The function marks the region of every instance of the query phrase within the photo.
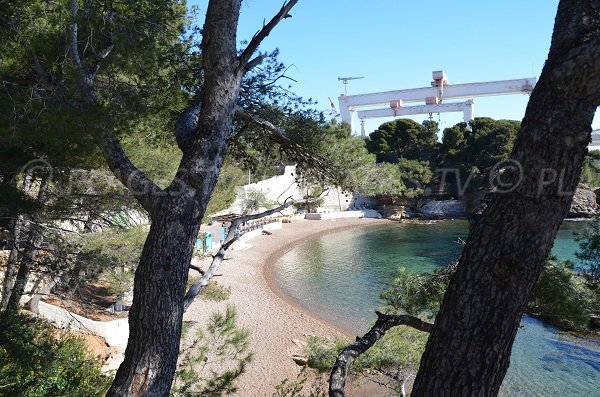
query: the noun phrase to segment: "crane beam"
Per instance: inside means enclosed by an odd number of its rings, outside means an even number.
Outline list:
[[[536,83],[536,78],[519,79],[461,84],[450,84],[443,86],[443,99],[460,99],[487,96],[522,94],[527,94],[531,92]],[[439,96],[439,87],[424,87],[422,88],[406,89],[375,93],[354,95],[347,96],[343,95],[339,96],[341,106],[343,101],[345,106],[356,108],[382,105],[386,105],[395,100],[401,100],[404,102],[424,102],[426,98],[431,97]]]
[[[464,102],[459,102],[425,105],[407,106],[396,108],[386,108],[357,111],[358,117],[361,121],[361,135],[364,139],[366,137],[366,133],[363,120],[373,118],[394,117],[421,114],[441,113],[450,112],[463,112],[464,121],[468,124],[473,119],[474,113],[474,100],[469,100]]]
[[[446,103],[442,104],[409,106],[401,107],[397,109],[389,108],[375,109],[358,111],[357,114],[359,119],[364,119],[388,117],[393,117],[409,115],[434,113],[455,112],[463,112],[467,110],[472,109],[474,102],[470,100],[465,102]]]
[[[403,107],[394,107],[393,103],[404,103],[425,102],[429,106],[441,106],[443,101],[453,99],[460,99],[490,96],[520,94],[530,94],[536,83],[536,77],[518,79],[460,84],[447,84],[446,75],[441,71],[433,72],[434,80],[431,87],[426,87],[353,95],[339,95],[339,108],[342,121],[350,124],[353,132],[353,114],[358,111],[360,119],[368,118],[427,113],[437,113],[443,111],[463,111],[467,123],[472,119],[467,116],[472,115],[473,107],[472,101],[468,109],[462,108],[455,110],[450,110],[454,104],[442,104],[451,106],[441,107],[441,111],[432,110],[415,113],[410,113],[411,111],[402,111]],[[412,111],[417,111],[417,107],[413,107]],[[375,110],[371,108],[381,108]],[[387,107],[382,109],[383,105]]]

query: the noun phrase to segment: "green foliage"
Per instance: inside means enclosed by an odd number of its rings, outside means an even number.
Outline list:
[[[303,210],[310,213],[314,209],[322,205],[325,199],[319,197],[321,194],[314,189],[311,191],[307,192],[307,194],[303,196],[303,200],[308,200],[307,202],[299,203],[294,204],[294,207],[299,210]]]
[[[394,279],[393,286],[389,289],[382,293],[381,297],[386,303],[386,310],[393,313],[404,314],[404,313],[417,316],[423,316],[430,319],[435,317],[438,311],[451,275],[456,267],[452,265],[444,268],[438,269],[431,273],[415,273],[407,272],[405,268],[401,268],[398,276]]]
[[[585,273],[589,277],[592,282],[600,283],[600,218],[595,218],[588,228],[587,228],[580,234],[576,235],[576,239],[579,244],[579,250],[576,254],[576,257],[580,260]]]
[[[324,158],[328,165],[328,172],[332,175],[328,181],[324,181],[309,171],[300,169],[300,171],[308,182],[325,184],[325,182],[333,183],[343,188],[366,196],[389,195],[407,195],[413,193],[413,189],[407,188],[404,180],[408,176],[402,173],[400,168],[394,164],[385,163],[377,164],[375,156],[368,151],[362,138],[351,136],[349,126],[345,124],[339,126],[335,123],[330,123],[323,126],[320,131],[321,137],[317,154]]]
[[[178,365],[172,390],[170,395],[174,397],[189,397],[196,396],[217,397],[236,393],[235,380],[245,372],[247,365],[252,361],[252,354],[249,350],[249,332],[236,326],[237,316],[234,306],[228,305],[225,313],[213,313],[205,329],[187,329],[183,335],[195,330],[195,334],[191,342],[182,344]]]
[[[453,169],[458,169],[460,181],[453,173],[448,174],[449,192],[456,195],[468,181],[467,192],[489,183],[487,175],[494,165],[501,161],[509,158],[520,126],[520,122],[509,120],[495,120],[490,118],[482,117],[474,119],[471,123],[471,131],[467,130],[467,123],[459,123],[452,127],[445,129],[439,151],[439,160],[440,168]]]
[[[433,174],[427,161],[414,160],[410,160],[403,158],[399,158],[397,165],[403,182],[408,188],[404,195],[408,197],[414,197],[415,193],[421,193],[423,186],[430,182]]]
[[[226,161],[221,169],[218,180],[205,212],[206,216],[217,212],[227,208],[235,201],[237,192],[236,187],[246,183],[245,174],[240,168],[232,164],[231,161]]]
[[[250,189],[246,192],[246,196],[243,203],[244,209],[244,213],[250,213],[258,211],[262,208],[270,209],[275,207],[276,203],[268,198],[265,192],[259,189]]]
[[[378,162],[397,163],[401,157],[410,160],[434,161],[436,156],[437,138],[438,127],[436,122],[428,122],[420,124],[410,119],[398,119],[393,121],[384,123],[371,133],[367,142],[367,147],[370,152],[376,154]]]
[[[231,287],[224,286],[216,282],[211,280],[205,287],[200,294],[200,298],[206,301],[212,301],[217,302],[224,301],[229,299],[231,294]]]
[[[133,284],[133,275],[139,259],[147,234],[147,230],[141,226],[125,229],[115,227],[99,232],[82,234],[80,238],[80,253],[77,260],[90,272],[94,271],[100,279],[108,283],[110,292],[121,293],[129,290]]]
[[[588,330],[591,316],[597,313],[600,306],[600,289],[597,284],[574,272],[572,263],[566,262],[557,263],[552,259],[548,259],[535,285],[527,307],[528,312],[542,317],[553,324],[569,330],[584,331]],[[395,313],[406,313],[433,319],[439,310],[445,291],[456,268],[456,262],[447,267],[437,270],[432,273],[410,273],[402,269],[399,276],[394,280],[393,286],[382,294],[382,298],[386,303],[385,311]]]
[[[356,359],[351,368],[351,373],[359,373],[367,369],[387,370],[412,369],[418,368],[421,356],[424,350],[427,339],[427,334],[405,326],[399,326],[391,329],[376,343],[366,352]],[[324,373],[331,370],[340,352],[353,341],[339,338],[333,341],[320,337],[310,337],[307,342],[306,352],[308,359],[308,366]]]
[[[570,330],[584,331],[588,330],[592,310],[598,310],[599,299],[588,286],[583,278],[577,275],[573,270],[573,264],[567,261],[557,263],[552,260],[548,260],[534,287],[530,300],[528,310],[545,318],[553,323]]]
[[[581,177],[580,178],[581,182],[586,183],[593,187],[597,187],[600,186],[600,164],[598,164],[598,160],[600,160],[600,150],[593,150],[588,153],[584,160],[582,167]]]
[[[0,397],[54,397],[58,396],[81,397],[103,396],[111,381],[100,372],[100,363],[88,353],[82,340],[71,336],[57,336],[57,331],[47,324],[39,320],[14,313],[3,313],[0,319]]]

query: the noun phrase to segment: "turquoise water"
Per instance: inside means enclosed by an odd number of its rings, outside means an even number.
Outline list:
[[[427,272],[444,265],[461,254],[462,245],[453,242],[460,238],[466,239],[468,226],[467,221],[442,221],[431,224],[391,224],[379,227],[348,230],[310,241],[293,249],[284,255],[275,266],[275,276],[281,288],[293,299],[308,309],[354,333],[363,334],[375,317],[374,309],[381,305],[379,296],[390,284],[401,267],[413,272]],[[513,348],[512,364],[503,387],[503,396],[600,396],[600,342],[573,337],[559,332],[535,319],[525,316]],[[560,259],[568,259],[576,262],[575,252],[578,244],[573,240],[573,232],[585,227],[585,222],[565,222],[556,239],[553,253]]]

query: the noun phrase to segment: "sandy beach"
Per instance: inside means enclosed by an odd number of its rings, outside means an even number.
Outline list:
[[[260,397],[271,396],[275,391],[275,386],[286,378],[295,379],[300,369],[291,358],[292,354],[302,351],[292,340],[305,340],[307,334],[330,337],[349,336],[343,330],[296,305],[279,290],[271,274],[272,265],[282,255],[290,249],[305,241],[327,234],[350,228],[384,224],[389,221],[373,219],[340,219],[335,221],[329,220],[301,220],[288,224],[283,224],[282,230],[274,230],[272,235],[260,235],[251,240],[248,248],[240,251],[229,250],[218,272],[223,276],[215,278],[218,283],[231,288],[231,298],[224,302],[209,302],[199,299],[195,301],[185,314],[184,320],[205,323],[211,313],[223,309],[229,304],[234,304],[237,310],[239,325],[250,331],[251,348],[254,353],[254,359],[247,371],[238,381],[239,390],[236,396]],[[207,268],[208,261],[200,265]]]

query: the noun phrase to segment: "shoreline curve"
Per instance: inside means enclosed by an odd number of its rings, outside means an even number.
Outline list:
[[[337,225],[333,228],[314,232],[303,236],[288,242],[283,246],[268,255],[264,262],[261,273],[262,277],[273,294],[285,303],[336,330],[350,338],[354,338],[356,333],[328,319],[322,315],[302,305],[295,300],[282,289],[278,283],[275,273],[275,265],[280,258],[298,245],[329,235],[338,233],[356,227],[364,228],[384,225],[390,222],[389,220],[375,219],[362,219],[368,223],[362,224],[355,223],[342,225]],[[318,221],[308,221],[311,222],[320,222]]]

